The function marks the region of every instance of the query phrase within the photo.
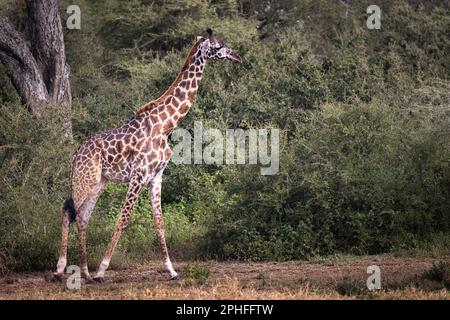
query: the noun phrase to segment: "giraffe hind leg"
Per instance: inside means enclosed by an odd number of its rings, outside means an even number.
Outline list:
[[[67,252],[69,231],[70,227],[70,223],[75,221],[77,214],[74,201],[72,197],[66,199],[63,206],[62,211],[61,243],[59,259],[57,265],[57,271],[53,275],[54,280],[61,282],[67,262]]]
[[[107,183],[107,179],[103,179],[93,186],[89,194],[82,203],[78,210],[75,209],[75,204],[72,197],[65,201],[62,211],[61,245],[60,249],[60,253],[57,265],[57,271],[53,275],[53,279],[56,281],[61,282],[63,277],[65,268],[67,264],[67,256],[68,240],[70,227],[70,223],[76,221],[77,223],[78,235],[80,243],[80,265],[84,276],[88,279],[90,278],[88,271],[88,268],[86,254],[86,231],[88,222],[94,208],[97,200]]]
[[[79,245],[80,249],[80,267],[83,275],[89,282],[91,279],[88,269],[87,253],[86,246],[86,232],[89,221],[96,204],[98,198],[103,191],[108,181],[107,179],[102,178],[99,182],[92,186],[91,190],[88,195],[85,199],[80,207],[79,212],[76,219],[76,223],[78,232]]]
[[[68,240],[70,220],[69,212],[63,208],[62,212],[61,245],[60,249],[60,253],[57,265],[57,271],[53,275],[53,279],[56,281],[61,282],[67,262],[67,252]]]
[[[61,281],[67,262],[67,253],[69,230],[70,222],[80,218],[79,214],[86,199],[92,196],[93,191],[99,191],[97,195],[98,196],[106,183],[101,178],[101,151],[97,146],[93,140],[86,140],[79,148],[74,155],[72,163],[70,182],[75,181],[75,188],[71,196],[64,203],[62,211],[62,225],[61,246],[59,259],[57,265],[57,270],[54,274],[54,279]],[[90,216],[91,207],[88,214],[82,212],[83,216]],[[80,220],[86,220],[84,218]]]

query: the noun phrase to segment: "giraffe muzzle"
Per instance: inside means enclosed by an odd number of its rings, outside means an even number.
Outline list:
[[[231,61],[238,63],[242,63],[243,61],[241,57],[240,58],[239,54],[234,51],[232,51],[229,53],[229,57]]]

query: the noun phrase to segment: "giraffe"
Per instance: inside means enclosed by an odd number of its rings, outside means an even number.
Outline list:
[[[171,279],[179,279],[179,275],[172,266],[165,239],[161,205],[161,186],[163,172],[171,156],[171,151],[167,137],[187,114],[195,98],[207,61],[226,60],[242,63],[240,56],[231,48],[215,37],[212,30],[207,28],[208,37],[198,36],[189,52],[181,70],[171,85],[159,98],[141,106],[134,117],[120,127],[91,136],[82,143],[73,155],[69,183],[69,195],[62,209],[62,229],[60,255],[57,264],[57,269],[53,276],[55,280],[61,281],[67,262],[67,246],[70,222],[76,222],[80,249],[80,267],[82,275],[89,284],[102,282],[115,248],[123,231],[128,224],[133,206],[143,188],[148,185],[150,195],[153,217],[159,242],[160,250],[165,270],[169,272]],[[89,273],[86,252],[86,229],[97,200],[108,182],[128,184],[125,202],[122,208],[113,234],[96,274],[92,279]]]

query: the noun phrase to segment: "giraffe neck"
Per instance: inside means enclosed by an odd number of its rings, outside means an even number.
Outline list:
[[[144,105],[138,110],[137,115],[144,113],[150,116],[159,115],[160,122],[167,133],[171,132],[188,113],[197,93],[199,84],[206,64],[206,60],[202,54],[200,42],[196,42],[192,47],[187,57],[181,70],[174,81],[162,96]]]

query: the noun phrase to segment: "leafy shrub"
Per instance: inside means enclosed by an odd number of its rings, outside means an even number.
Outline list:
[[[446,261],[438,261],[433,263],[433,265],[430,269],[425,271],[422,275],[423,278],[426,279],[442,283],[442,285],[448,289],[450,288],[450,263]]]
[[[304,258],[312,255],[339,252],[350,252],[360,254],[385,252],[406,243],[413,247],[415,240],[425,240],[434,232],[448,230],[448,212],[443,206],[448,206],[448,190],[437,186],[448,183],[449,175],[446,159],[449,151],[441,147],[447,138],[435,136],[429,129],[426,122],[421,124],[404,112],[393,110],[381,102],[368,105],[360,103],[352,105],[326,105],[307,122],[299,124],[293,138],[281,142],[286,146],[281,156],[281,171],[278,175],[269,177],[257,176],[254,170],[242,169],[228,178],[227,190],[242,190],[228,210],[216,213],[208,228],[206,244],[212,256],[225,258],[262,259],[281,259]],[[432,170],[423,167],[425,163],[430,165],[429,159],[435,159]]]
[[[184,266],[183,270],[182,275],[185,281],[189,283],[198,284],[205,284],[208,279],[210,275],[210,272],[208,268],[203,266],[202,265],[198,263],[193,263],[195,264],[188,264]]]

